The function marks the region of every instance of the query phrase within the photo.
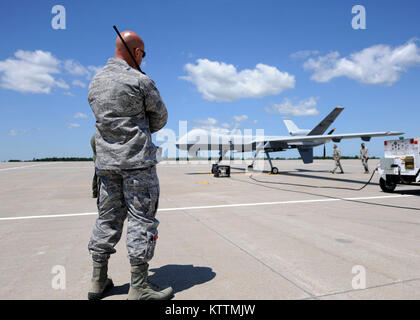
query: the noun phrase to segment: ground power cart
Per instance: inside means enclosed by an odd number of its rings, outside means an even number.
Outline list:
[[[410,139],[390,140],[384,142],[385,148],[385,157],[381,159],[379,168],[378,166],[378,172],[380,176],[380,187],[385,192],[393,192],[398,184],[404,184],[406,185],[411,184],[420,185],[420,138],[415,139]]]

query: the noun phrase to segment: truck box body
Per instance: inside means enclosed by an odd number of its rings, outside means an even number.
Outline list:
[[[383,180],[390,184],[403,184],[418,183],[420,180],[420,138],[415,139],[388,140],[384,142],[385,148],[385,157],[381,159],[380,166],[378,172]]]

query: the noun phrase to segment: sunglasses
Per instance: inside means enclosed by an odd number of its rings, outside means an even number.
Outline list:
[[[143,59],[146,55],[146,52],[140,48],[139,48],[142,53],[142,57]],[[137,48],[134,48],[134,54],[135,52]]]

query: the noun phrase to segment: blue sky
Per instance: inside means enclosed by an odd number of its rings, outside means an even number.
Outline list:
[[[419,1],[240,1],[236,0],[212,1],[119,1],[117,6],[111,1],[73,1],[24,1],[2,2],[0,6],[1,39],[0,62],[0,161],[58,156],[91,156],[89,139],[94,132],[94,118],[87,102],[87,88],[92,75],[114,55],[115,34],[112,27],[115,23],[121,30],[134,30],[144,39],[147,55],[142,68],[156,83],[169,111],[168,128],[177,131],[179,120],[188,120],[188,128],[199,127],[218,129],[264,129],[266,135],[288,135],[282,119],[289,116],[301,128],[312,128],[337,105],[346,108],[334,124],[338,133],[393,130],[405,131],[407,137],[417,137],[420,112],[420,41]],[[54,5],[63,5],[66,10],[66,30],[54,30],[50,24],[54,16],[50,11]],[[354,16],[350,10],[359,3],[366,8],[366,30],[353,30],[351,23]],[[339,143],[344,155],[358,154],[361,140],[349,140]],[[373,139],[368,145],[373,155],[382,156],[383,139]],[[297,151],[288,151],[281,156],[297,156]],[[315,154],[322,154],[322,148],[317,148]],[[332,152],[331,143],[327,149]]]

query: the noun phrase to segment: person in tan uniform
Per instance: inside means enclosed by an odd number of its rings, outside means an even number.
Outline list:
[[[330,171],[333,175],[337,169],[338,168],[342,171],[339,173],[343,174],[344,172],[340,162],[341,158],[341,152],[338,148],[337,145],[334,145],[334,147],[333,158],[335,162],[335,167],[334,169]]]
[[[367,147],[366,148],[364,143],[362,143],[361,146],[360,154],[360,158],[366,174],[370,173],[369,172],[368,164],[369,156],[369,151]]]

